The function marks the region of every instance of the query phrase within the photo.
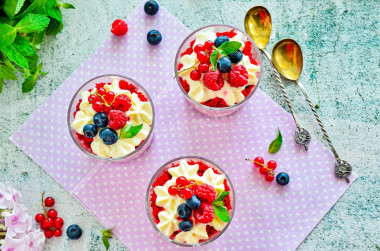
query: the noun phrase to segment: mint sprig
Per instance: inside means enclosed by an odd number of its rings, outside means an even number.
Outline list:
[[[279,151],[281,147],[283,139],[282,140],[282,136],[280,131],[278,128],[278,131],[276,139],[273,140],[269,146],[268,151],[269,153],[273,154]]]
[[[113,237],[112,233],[110,232],[116,227],[112,227],[114,228],[103,230],[102,231],[102,240],[104,245],[106,249],[107,250],[108,250],[110,246],[109,239]]]
[[[219,195],[212,203],[212,205],[216,214],[219,218],[220,220],[224,222],[228,222],[230,221],[230,217],[229,213],[225,207],[224,206],[223,200],[225,199],[230,192],[228,191],[223,191],[223,192],[219,194]]]
[[[130,124],[125,126],[121,129],[120,138],[132,138],[138,134],[141,130],[143,126],[143,124],[142,124],[135,126],[132,124]]]
[[[217,48],[215,50],[211,55],[210,57],[210,61],[213,67],[214,72],[216,67],[216,66],[218,59],[219,54],[223,55],[228,57],[228,55],[237,51],[241,48],[242,44],[240,42],[234,41],[227,41],[223,43]]]

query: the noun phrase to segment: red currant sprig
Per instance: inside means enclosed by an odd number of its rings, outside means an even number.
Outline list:
[[[265,175],[265,180],[269,182],[271,182],[274,180],[274,176],[275,174],[274,169],[276,169],[277,165],[277,163],[273,160],[268,161],[267,165],[264,164],[264,159],[261,157],[257,157],[253,160],[247,158],[246,161],[250,161],[254,163],[255,166],[260,168],[259,170],[260,174]]]
[[[51,197],[47,197],[44,201],[44,191],[42,194],[41,203],[44,213],[42,214],[40,213],[35,216],[35,219],[37,223],[41,224],[41,229],[45,231],[44,232],[46,238],[50,238],[54,236],[57,236],[55,237],[61,236],[62,232],[61,228],[63,227],[64,222],[62,218],[58,217],[58,212],[54,209],[52,208],[47,211],[46,207],[53,207],[55,203],[55,200]]]
[[[97,89],[95,93],[90,95],[88,98],[89,103],[92,104],[93,109],[97,112],[106,112],[111,110],[111,107],[116,99],[117,95],[113,92],[108,90],[108,93],[104,87],[101,87]]]
[[[171,195],[176,195],[178,192],[179,196],[180,196],[186,199],[190,199],[193,195],[193,192],[197,186],[194,180],[187,180],[186,177],[182,176],[181,176],[176,179],[176,185],[173,185],[168,188],[168,193]]]

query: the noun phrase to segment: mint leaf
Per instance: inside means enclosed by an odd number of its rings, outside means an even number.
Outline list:
[[[51,36],[52,36],[56,35],[62,31],[63,27],[63,23],[62,23],[55,19],[50,19],[50,22],[46,30],[46,35]]]
[[[222,55],[228,55],[239,50],[241,48],[242,44],[240,42],[234,41],[227,41],[223,43],[217,48],[222,51],[223,51]]]
[[[9,67],[4,65],[0,65],[0,79],[4,79],[17,80],[17,76],[15,74],[13,69]]]
[[[13,18],[21,9],[25,1],[26,0],[5,0],[4,9],[3,9],[6,14],[11,18]]]
[[[142,128],[143,126],[143,124],[137,125],[138,126],[133,126],[133,124],[129,124],[129,125],[123,127],[121,130],[120,138],[132,138],[138,134]]]
[[[15,40],[17,32],[17,30],[13,27],[9,25],[0,23],[0,48],[6,47],[7,46],[11,44]]]
[[[22,68],[28,70],[29,68],[28,60],[16,49],[15,48],[13,44],[12,44],[5,47],[0,50],[10,59],[10,60],[14,62]]]
[[[47,17],[43,15],[35,14],[29,14],[26,16],[18,22],[16,26],[15,26],[18,32],[23,33],[39,32],[43,30],[48,26],[50,19]]]
[[[30,39],[29,40],[32,46],[33,46],[37,49],[40,49],[40,45],[43,41],[45,36],[45,32],[43,30],[42,32],[38,32],[30,33],[29,36]],[[50,23],[49,24],[50,26]]]
[[[41,73],[41,71],[43,64],[41,63],[37,68],[35,73],[30,76],[27,78],[25,80],[22,84],[22,91],[23,93],[27,93],[31,91],[32,91],[35,86],[37,80],[37,76]]]
[[[4,80],[0,78],[0,93],[2,93],[4,82]]]
[[[219,195],[215,200],[214,202],[219,201],[223,201],[227,196],[230,192],[228,191],[223,191],[223,192],[219,194]]]
[[[276,139],[273,140],[269,146],[268,152],[272,154],[278,152],[280,150],[282,143],[282,136],[280,131],[278,128],[278,133]]]
[[[113,237],[111,233],[111,231],[115,228],[111,228],[111,229],[102,230],[102,240],[104,245],[106,249],[107,250],[108,250],[110,246],[109,239]]]
[[[229,222],[230,220],[230,216],[226,208],[225,207],[221,207],[215,206],[213,205],[214,210],[216,214],[219,218],[221,221],[225,222]]]
[[[31,57],[35,58],[36,57],[38,58],[37,52],[35,50],[31,45],[28,40],[23,37],[19,36],[17,36],[13,44],[13,45],[23,56],[27,57]]]
[[[219,51],[217,48],[211,55],[210,57],[210,61],[213,67],[213,71],[215,71],[215,68],[217,63]]]
[[[102,240],[104,245],[107,251],[108,249],[109,251],[110,244],[108,238],[104,236],[102,236]]]
[[[211,204],[214,206],[219,207],[223,207],[223,201],[215,201]]]
[[[67,3],[63,3],[62,6],[63,8],[68,9],[75,9],[75,7],[71,4]]]

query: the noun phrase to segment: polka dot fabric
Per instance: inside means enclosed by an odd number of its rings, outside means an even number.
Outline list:
[[[331,153],[319,142],[313,138],[307,152],[293,141],[295,126],[290,115],[260,90],[237,112],[227,117],[213,118],[201,114],[189,105],[172,77],[174,57],[179,44],[189,31],[161,6],[158,16],[146,17],[140,5],[127,20],[130,29],[126,37],[118,38],[113,37],[88,60],[34,113],[11,139],[70,192],[107,227],[116,226],[114,233],[130,250],[180,250],[181,247],[169,243],[157,234],[149,222],[146,212],[145,197],[148,184],[155,171],[168,160],[183,155],[199,155],[215,162],[228,173],[234,186],[236,195],[236,205],[234,218],[226,232],[211,244],[193,249],[200,250],[294,250],[310,232],[349,186],[344,180],[335,178],[333,169],[334,159]],[[112,72],[128,75],[143,85],[152,95],[156,111],[156,125],[154,139],[151,146],[139,159],[126,163],[109,163],[92,160],[79,151],[71,140],[66,125],[66,111],[72,95],[81,84],[94,76]],[[262,155],[266,161],[273,159],[279,163],[276,172],[286,171],[290,176],[290,183],[283,187],[274,183],[267,183],[252,163],[243,159]],[[158,27],[163,34],[163,42],[156,48],[145,45],[145,30]],[[280,151],[273,155],[268,154],[267,147],[276,135],[278,126],[283,134],[283,145]],[[52,136],[44,132],[52,128],[60,128],[58,135]],[[26,138],[23,133],[27,128],[30,133]],[[166,62],[158,64],[158,59]],[[141,54],[145,61],[139,60]]]

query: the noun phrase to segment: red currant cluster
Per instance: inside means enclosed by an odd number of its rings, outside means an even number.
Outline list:
[[[193,195],[197,187],[197,185],[194,180],[187,180],[186,177],[182,176],[181,176],[176,179],[176,185],[173,185],[168,188],[168,192],[170,195],[174,195],[179,194],[179,196],[186,199],[190,199]]]
[[[54,236],[58,237],[62,235],[62,226],[64,225],[64,221],[62,218],[58,217],[58,213],[55,209],[51,208],[47,212],[46,207],[53,207],[55,203],[55,200],[51,197],[47,197],[44,202],[44,199],[43,201],[44,196],[44,192],[42,195],[42,206],[44,211],[44,215],[40,213],[35,216],[35,219],[37,223],[41,224],[41,229],[45,231],[44,232],[46,238],[50,238]]]
[[[104,87],[105,83],[98,83],[100,84],[95,84],[97,85],[97,89],[95,94],[91,94],[88,98],[89,103],[92,104],[92,108],[97,112],[103,112],[107,113],[112,109],[112,105],[114,102],[117,96],[114,92],[110,91],[108,93]]]
[[[274,174],[275,176],[274,170],[276,169],[277,165],[277,163],[273,160],[268,161],[266,166],[265,164],[264,166],[264,159],[261,157],[256,157],[254,160],[248,159],[245,160],[253,162],[255,167],[259,167],[260,168],[259,170],[260,174],[265,175],[265,180],[269,182],[272,182],[274,179]]]
[[[210,57],[211,55],[214,51],[213,47],[214,43],[211,41],[206,41],[204,45],[200,44],[198,44],[194,47],[194,51],[197,55],[197,58],[200,63],[197,69],[192,71],[190,74],[190,78],[193,80],[200,80],[202,76],[202,73],[205,73],[209,71],[210,67]]]

